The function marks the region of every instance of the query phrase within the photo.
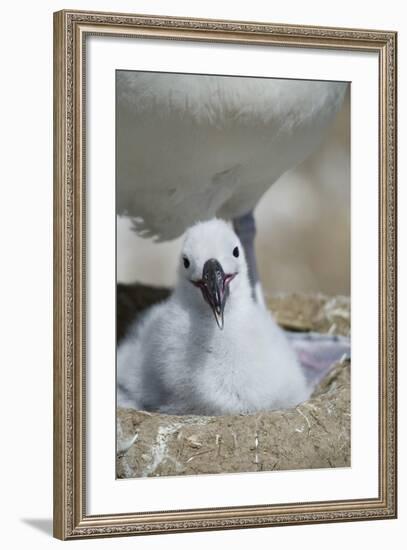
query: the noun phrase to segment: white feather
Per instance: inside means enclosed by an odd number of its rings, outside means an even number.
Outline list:
[[[229,226],[220,219],[194,225],[187,231],[182,253],[191,261],[187,270],[180,261],[178,280],[174,293],[164,302],[151,308],[140,322],[134,326],[118,349],[118,405],[171,414],[189,414],[212,415],[245,413],[294,406],[306,399],[309,392],[302,372],[295,355],[284,335],[268,311],[253,301],[247,273],[246,261],[238,238]],[[218,259],[226,273],[239,272],[230,284],[230,295],[226,302],[223,331],[218,328],[211,310],[198,289],[189,280],[201,277],[204,263],[211,258]],[[239,245],[241,253],[237,259],[232,252]]]
[[[199,75],[168,74],[119,71],[117,78],[117,143],[118,189],[117,200],[118,214],[133,217],[135,227],[141,235],[166,240],[180,236],[186,229],[198,220],[207,220],[217,216],[226,219],[232,219],[253,209],[263,194],[283,173],[297,165],[316,149],[340,107],[347,87],[347,83]]]

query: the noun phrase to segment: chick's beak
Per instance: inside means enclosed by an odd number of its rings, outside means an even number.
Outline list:
[[[201,290],[205,300],[210,306],[214,314],[218,326],[222,331],[224,324],[224,309],[229,293],[229,282],[233,279],[235,275],[226,275],[221,265],[216,259],[211,259],[206,261],[203,267],[202,279],[195,283]]]

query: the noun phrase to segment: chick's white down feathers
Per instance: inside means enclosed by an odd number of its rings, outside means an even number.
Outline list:
[[[242,246],[237,236],[225,221],[215,219],[194,225],[187,231],[179,264],[178,282],[172,295],[165,301],[149,309],[141,320],[134,324],[118,349],[117,365],[118,385],[117,393],[119,406],[171,414],[216,415],[246,413],[294,406],[308,398],[309,392],[300,366],[283,332],[277,325],[269,312],[253,300]],[[212,310],[199,289],[191,281],[201,280],[205,262],[215,258],[226,274],[236,274],[230,282],[224,309],[224,326],[222,330],[218,327]],[[238,257],[233,252],[237,246],[239,251]],[[189,259],[185,267],[183,258]]]

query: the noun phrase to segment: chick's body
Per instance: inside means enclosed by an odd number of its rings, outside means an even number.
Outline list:
[[[192,264],[187,270],[181,265],[178,285],[170,298],[149,310],[144,317],[129,333],[118,349],[118,405],[171,414],[190,414],[213,415],[247,413],[293,406],[305,400],[309,395],[301,368],[289,343],[269,312],[252,299],[244,255],[233,259],[231,252],[239,241],[227,224],[217,219],[194,227],[196,240],[187,238],[185,250]],[[199,272],[208,254],[213,258],[215,253],[228,272],[238,269],[238,273],[230,283],[224,311],[225,325],[221,331],[215,321],[211,309],[191,281]],[[217,238],[208,240],[212,232]],[[199,232],[204,244],[200,246]],[[192,274],[183,274],[190,269]]]

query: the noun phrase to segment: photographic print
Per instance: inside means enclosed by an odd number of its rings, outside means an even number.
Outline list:
[[[397,32],[65,10],[54,13],[54,533],[60,539],[87,538],[394,518],[397,514],[396,437],[396,268],[396,92]]]
[[[350,86],[349,82],[116,70],[116,79],[117,367],[117,478],[127,478],[347,467],[351,466],[350,337]]]

